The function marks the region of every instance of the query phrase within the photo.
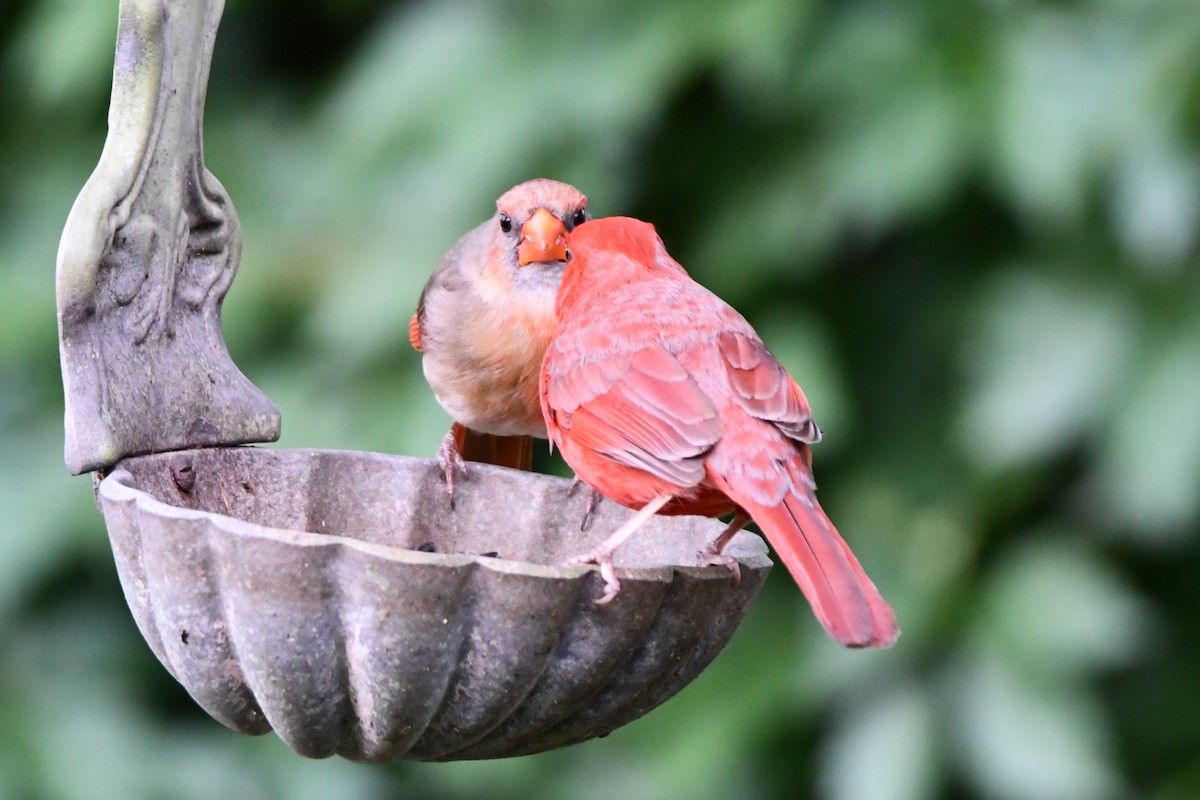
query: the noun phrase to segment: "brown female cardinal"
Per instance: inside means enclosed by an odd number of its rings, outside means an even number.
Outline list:
[[[694,280],[669,256],[651,224],[618,216],[589,222],[577,227],[568,240],[573,259],[567,264],[556,302],[557,329],[540,370],[540,398],[548,432],[577,476],[598,492],[639,511],[598,548],[567,562],[599,564],[607,589],[598,602],[609,602],[621,588],[612,565],[613,552],[653,513],[734,515],[729,527],[701,553],[701,562],[727,564],[737,577],[736,561],[721,552],[733,535],[752,518],[757,523],[809,601],[818,619],[837,642],[850,647],[890,646],[900,633],[893,613],[816,500],[809,445],[821,438],[804,394],[741,315]]]
[[[464,459],[529,470],[532,463],[532,437],[547,437],[538,399],[537,378],[541,361],[554,327],[554,300],[567,258],[566,237],[573,228],[588,219],[587,198],[571,185],[539,178],[514,187],[498,198],[495,215],[466,234],[449,250],[423,290],[408,330],[412,346],[423,354],[423,370],[436,398],[455,422],[437,452],[453,506],[456,473],[465,473]]]

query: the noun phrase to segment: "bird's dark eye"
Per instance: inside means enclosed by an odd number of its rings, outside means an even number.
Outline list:
[[[501,213],[499,220],[500,228],[505,233],[511,232],[512,228],[512,219],[506,214]]]
[[[575,211],[571,217],[570,224],[573,227],[583,224],[587,219],[587,213],[585,208],[580,208]]]

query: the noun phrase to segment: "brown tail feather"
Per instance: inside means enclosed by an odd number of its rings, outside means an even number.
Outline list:
[[[533,445],[533,436],[499,436],[473,431],[457,424],[456,436],[460,454],[464,460],[496,465],[527,471],[532,471]]]

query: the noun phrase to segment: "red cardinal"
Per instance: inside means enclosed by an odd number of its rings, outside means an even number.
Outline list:
[[[554,327],[554,301],[567,258],[566,237],[574,227],[588,219],[587,198],[571,185],[539,178],[514,187],[499,198],[495,215],[463,236],[445,256],[423,290],[409,330],[411,345],[423,354],[423,371],[439,403],[455,421],[437,453],[453,504],[455,472],[465,472],[464,458],[527,470],[531,468],[532,436],[547,437],[538,399],[537,372]]]
[[[557,329],[540,371],[541,404],[550,436],[579,478],[599,492],[640,512],[595,550],[567,562],[599,564],[608,589],[597,602],[609,602],[621,588],[612,567],[612,552],[652,514],[735,515],[727,530],[701,553],[702,563],[724,563],[736,572],[736,561],[721,552],[736,532],[753,517],[790,572],[829,634],[844,646],[890,646],[899,634],[894,614],[816,501],[809,446],[821,438],[804,394],[741,315],[691,278],[668,254],[651,224],[618,216],[581,224],[570,237],[571,255],[556,301]]]

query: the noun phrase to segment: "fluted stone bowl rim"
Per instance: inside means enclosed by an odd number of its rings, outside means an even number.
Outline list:
[[[514,555],[557,561],[563,548],[597,542],[630,513],[607,501],[596,520],[601,530],[582,533],[576,529],[584,497],[566,491],[567,479],[471,464],[475,495],[456,521],[450,516],[438,467],[429,459],[348,450],[240,447],[212,448],[133,457],[120,464],[97,487],[124,592],[147,644],[202,708],[228,728],[255,736],[274,730],[295,752],[311,757],[341,756],[360,761],[479,759],[531,754],[600,737],[654,709],[692,681],[729,642],[773,565],[761,537],[742,532],[728,549],[742,565],[742,586],[736,586],[725,566],[660,563],[660,559],[687,558],[691,547],[720,532],[720,522],[698,518],[654,519],[625,566],[616,559],[623,592],[611,606],[594,606],[602,582],[593,565],[562,566],[494,556],[491,544],[513,542]],[[445,568],[447,588],[454,584],[453,572],[471,571],[472,592],[492,592],[502,585],[520,586],[546,614],[545,637],[528,628],[528,615],[493,628],[506,612],[479,629],[471,627],[476,612],[458,619],[459,630],[485,636],[453,660],[428,662],[446,678],[432,716],[377,717],[357,706],[354,681],[328,684],[325,672],[292,672],[297,643],[263,643],[260,627],[237,633],[247,618],[205,598],[225,598],[244,610],[260,590],[269,603],[296,603],[283,628],[309,637],[307,618],[294,615],[313,602],[317,585],[278,583],[279,576],[308,563],[308,553],[334,587],[362,586],[357,578],[337,577],[327,567],[355,553],[394,576]],[[186,564],[197,564],[201,575],[270,567],[270,562],[228,560],[233,551],[211,547],[218,540],[293,554],[284,573],[262,573],[267,584],[191,584]],[[512,624],[549,648],[560,636],[568,648],[555,656],[545,649],[491,662],[492,642],[507,640]],[[326,665],[344,664],[346,637],[312,640]],[[306,528],[279,527],[161,500],[177,490],[182,501]],[[387,644],[414,618],[403,613],[376,629],[371,642]],[[519,491],[530,491],[531,510],[515,507],[488,526],[496,498],[520,500]],[[402,665],[399,672],[358,672],[373,689],[410,672]],[[387,708],[425,709],[400,694],[373,695]],[[495,674],[495,691],[452,696],[449,690],[479,691],[473,677]],[[424,595],[404,579],[394,597],[428,596],[434,607],[451,595]],[[363,651],[373,664],[395,658],[387,648]],[[427,533],[444,549],[429,553],[415,548]],[[193,483],[180,485],[179,467],[194,466]],[[137,460],[144,460],[145,489],[138,487]],[[369,602],[361,607],[368,616],[388,607]],[[351,534],[311,532],[326,526]],[[387,544],[356,539],[379,534]],[[192,546],[207,554],[193,561],[190,554]],[[411,641],[423,648],[428,630]],[[208,533],[193,541],[189,529]],[[342,642],[331,651],[320,642]],[[313,717],[307,707],[327,709]],[[474,708],[484,716],[462,716]]]
[[[97,492],[113,502],[133,502],[143,511],[169,518],[188,520],[204,519],[234,535],[266,538],[302,547],[323,547],[341,545],[395,561],[423,565],[464,566],[473,562],[499,572],[554,579],[573,578],[598,569],[595,565],[581,564],[552,566],[500,557],[458,553],[426,552],[409,548],[374,543],[348,536],[268,526],[213,511],[190,509],[168,503],[133,485],[134,477],[122,464],[117,464],[99,483]],[[618,566],[622,580],[670,581],[673,570],[682,570],[693,576],[730,579],[727,567],[672,564],[652,567],[634,567]],[[420,457],[328,448],[280,448],[238,447],[247,450],[261,450],[279,453],[288,451],[315,455],[364,456],[431,464],[437,463]],[[764,542],[759,553],[748,552],[745,547],[734,547],[730,550],[742,565],[754,569],[773,567]],[[150,454],[130,457],[124,461],[163,456],[167,454]],[[492,470],[501,468],[471,463],[473,470]],[[568,480],[559,476],[539,474],[539,478]],[[744,532],[739,538],[749,535],[762,542],[759,537]]]

